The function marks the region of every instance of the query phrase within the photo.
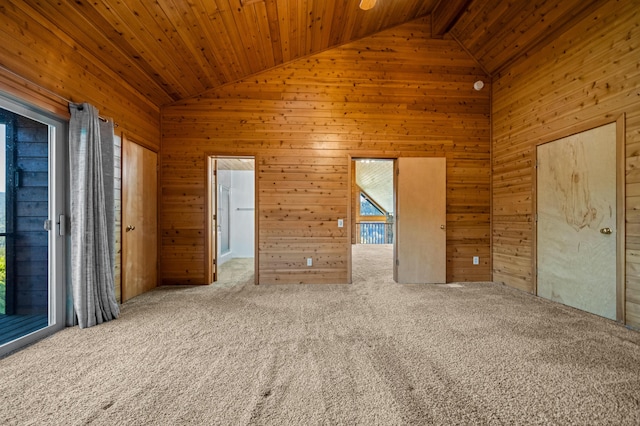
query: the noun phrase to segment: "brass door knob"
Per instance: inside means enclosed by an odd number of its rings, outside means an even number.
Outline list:
[[[126,230],[127,232],[135,230],[135,226],[130,225],[126,227]]]
[[[607,235],[612,234],[612,229],[608,227],[605,227],[600,229],[600,233]]]

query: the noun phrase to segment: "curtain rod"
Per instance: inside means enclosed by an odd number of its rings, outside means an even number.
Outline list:
[[[70,108],[71,107],[73,107],[80,111],[84,110],[83,109],[83,103],[77,103],[69,101],[68,100]],[[101,116],[98,116],[98,117],[101,121],[105,122],[109,121],[107,120],[109,119]],[[113,121],[114,128],[118,128],[118,124]],[[58,97],[62,98],[61,96]]]
[[[66,102],[70,105],[80,105],[56,93],[51,90],[40,85],[32,81],[25,78],[2,65],[0,65],[0,69],[1,69],[10,74],[33,85],[42,90]],[[99,119],[106,122],[108,119],[99,115]],[[113,119],[114,127],[115,129],[119,126]]]

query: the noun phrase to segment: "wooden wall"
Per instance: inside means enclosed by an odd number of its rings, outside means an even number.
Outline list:
[[[57,27],[58,22],[51,22],[22,2],[0,6],[0,74],[0,90],[64,118],[69,118],[67,103],[61,97],[76,102],[89,102],[98,108],[102,116],[112,117],[119,126],[118,131],[126,132],[146,147],[158,151],[160,143],[159,108],[137,91],[125,80],[102,63]]]
[[[479,92],[472,90],[473,81],[487,76],[454,40],[432,40],[428,17],[272,70],[164,108],[162,114],[161,185],[161,281],[165,284],[205,284],[205,156],[212,154],[255,155],[258,183],[259,283],[347,283],[350,245],[349,227],[337,228],[337,218],[348,218],[350,198],[348,193],[349,157],[445,156],[447,160],[447,281],[490,280],[489,255],[490,176],[489,87]],[[314,267],[305,267],[305,257],[314,257]],[[473,255],[480,255],[482,265],[472,266]]]
[[[51,22],[22,1],[0,6],[0,37],[3,41],[0,45],[0,92],[42,109],[64,119],[69,119],[67,99],[76,102],[88,102],[96,106],[103,117],[112,117],[117,124],[116,133],[119,137],[123,134],[154,151],[158,152],[160,145],[160,107],[154,104],[122,78],[57,27],[58,22]],[[120,301],[120,265],[121,261],[120,238],[119,233],[116,237],[116,293]],[[120,189],[119,174],[117,170],[116,177],[118,194]],[[116,218],[117,227],[121,225],[118,210]],[[119,197],[116,201],[118,209],[121,203]],[[120,167],[118,156],[116,167]],[[82,25],[79,20],[75,25]]]
[[[626,116],[626,323],[640,328],[640,71],[640,5],[638,1],[622,1],[610,0],[552,42],[496,75],[493,81],[492,110],[493,139],[492,144],[492,170],[493,280],[530,292],[535,292],[532,267],[533,219],[533,176],[532,160],[537,142],[567,135],[578,126],[591,122],[614,121],[622,114]]]

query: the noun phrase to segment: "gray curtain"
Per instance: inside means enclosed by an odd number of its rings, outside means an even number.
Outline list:
[[[114,226],[114,159],[113,122],[101,120],[95,107],[89,104],[70,105],[71,118],[69,129],[70,133],[69,141],[71,209],[71,279],[74,307],[80,329],[88,327],[119,317],[119,307],[115,297],[114,280]]]

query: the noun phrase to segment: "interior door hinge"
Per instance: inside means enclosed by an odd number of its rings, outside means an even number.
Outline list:
[[[399,266],[399,259],[396,259],[396,266]]]

